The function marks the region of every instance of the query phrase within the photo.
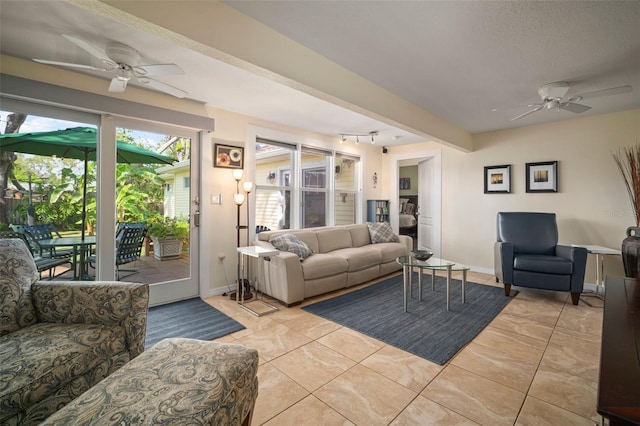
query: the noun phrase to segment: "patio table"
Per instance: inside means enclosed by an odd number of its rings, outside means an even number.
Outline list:
[[[88,270],[86,270],[89,249],[96,244],[96,236],[87,236],[83,237],[77,236],[75,237],[63,237],[39,240],[38,242],[41,247],[45,248],[68,247],[72,247],[72,257],[73,279],[76,280],[81,280],[88,276]],[[78,270],[75,268],[77,263],[79,266]]]

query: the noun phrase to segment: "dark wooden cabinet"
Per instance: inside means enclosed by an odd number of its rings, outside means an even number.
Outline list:
[[[609,419],[610,426],[635,425],[640,425],[640,280],[636,279],[612,276],[607,276],[605,283],[606,293],[605,299],[598,394],[598,413]]]

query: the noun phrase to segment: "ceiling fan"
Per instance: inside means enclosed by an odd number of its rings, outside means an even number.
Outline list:
[[[628,85],[599,90],[572,96],[565,99],[564,97],[570,89],[569,83],[565,82],[554,82],[538,87],[538,93],[542,99],[542,103],[527,105],[532,109],[511,119],[511,121],[517,120],[535,112],[542,110],[543,108],[548,109],[566,110],[575,113],[582,113],[591,109],[592,107],[577,103],[582,100],[597,97],[626,93],[632,91],[632,86]]]
[[[63,62],[40,59],[32,59],[37,62],[45,64],[98,71],[115,73],[108,90],[112,92],[123,92],[126,88],[129,81],[134,78],[140,83],[145,84],[152,88],[172,95],[179,98],[184,98],[188,92],[149,77],[150,75],[180,75],[185,73],[177,64],[158,64],[140,65],[140,55],[138,51],[131,47],[115,41],[109,41],[104,50],[98,48],[80,38],[70,35],[63,35],[63,37],[102,61],[103,67],[97,67],[90,65]]]

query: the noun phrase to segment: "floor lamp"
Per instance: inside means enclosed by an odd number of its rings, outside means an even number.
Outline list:
[[[242,185],[244,193],[240,191],[240,180],[242,179],[243,171],[242,169],[236,169],[232,171],[233,177],[236,181],[236,192],[234,195],[234,201],[237,207],[237,247],[241,247],[241,237],[240,239],[241,230],[247,230],[247,246],[249,243],[249,221],[250,217],[249,200],[249,196],[253,188],[253,182],[245,181]],[[244,285],[242,272],[240,269],[240,253],[237,254],[237,290],[240,291],[240,285]],[[246,201],[246,209],[247,213],[246,217],[247,225],[241,225],[241,205]],[[249,280],[247,280],[245,291],[245,299],[251,299],[252,297],[250,290]]]

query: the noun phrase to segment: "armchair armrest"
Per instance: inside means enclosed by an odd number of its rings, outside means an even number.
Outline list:
[[[513,271],[514,257],[513,244],[504,242],[496,242],[494,245],[494,266],[496,277],[505,284],[513,284]]]
[[[125,329],[127,345],[131,359],[143,352],[145,343],[149,295],[149,284],[117,282],[94,282],[72,281],[48,282],[38,281],[32,285],[32,297],[37,316],[40,322],[62,323],[71,324],[77,323],[92,324],[119,324]]]
[[[573,273],[571,277],[571,293],[581,293],[583,290],[587,259],[588,252],[586,248],[582,247],[577,247],[562,245],[558,245],[556,248],[556,256],[568,259],[573,262]]]

